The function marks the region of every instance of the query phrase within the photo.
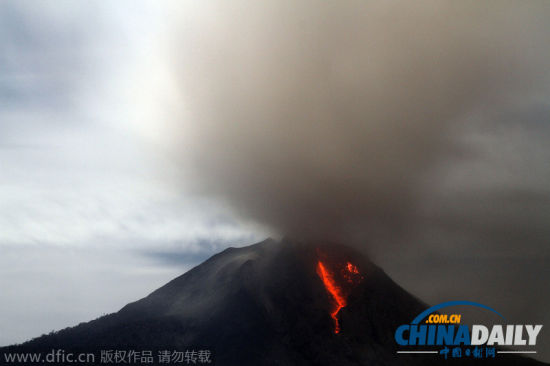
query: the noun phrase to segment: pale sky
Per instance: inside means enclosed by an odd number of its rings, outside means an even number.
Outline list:
[[[152,2],[64,2],[3,1],[0,5],[0,294],[0,345],[7,345],[116,311],[128,302],[138,299],[226,246],[250,244],[266,236],[262,231],[240,223],[230,215],[225,207],[209,198],[183,191],[179,185],[179,169],[161,150],[159,133],[154,121],[144,122],[146,118],[157,118],[155,108],[163,108],[152,101],[163,96],[155,87],[163,66],[153,65],[162,26]]]

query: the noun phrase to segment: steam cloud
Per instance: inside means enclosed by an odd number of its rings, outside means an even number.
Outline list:
[[[350,238],[384,228],[406,227],[416,208],[416,193],[426,181],[424,177],[433,165],[454,151],[452,133],[454,125],[464,122],[470,113],[481,108],[494,108],[518,96],[536,92],[545,57],[540,49],[548,35],[547,19],[549,7],[542,2],[416,2],[402,1],[358,2],[278,1],[257,3],[233,1],[216,4],[204,18],[184,20],[187,36],[180,41],[185,53],[175,58],[186,111],[175,118],[192,122],[181,127],[182,147],[181,156],[190,157],[194,172],[193,183],[203,191],[224,198],[243,216],[264,223],[279,233],[305,237]]]

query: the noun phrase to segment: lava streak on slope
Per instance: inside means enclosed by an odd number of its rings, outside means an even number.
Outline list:
[[[337,334],[340,330],[338,318],[337,316],[340,309],[346,306],[346,300],[341,292],[339,287],[336,284],[332,275],[326,268],[324,264],[319,260],[317,269],[319,275],[324,283],[325,287],[336,303],[336,308],[331,312],[331,316],[334,320],[335,324],[335,328],[334,332]]]
[[[351,291],[363,278],[359,272],[358,268],[349,261],[344,264],[340,264],[335,267],[339,270],[336,273],[330,270],[327,263],[319,260],[317,266],[317,273],[321,279],[327,291],[331,296],[334,302],[334,307],[330,314],[333,319],[335,324],[334,333],[338,334],[340,332],[340,328],[338,314],[341,309],[347,305],[347,297]]]

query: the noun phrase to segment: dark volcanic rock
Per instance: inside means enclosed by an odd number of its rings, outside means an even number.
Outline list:
[[[63,349],[67,352],[93,352],[99,356],[100,350],[152,350],[156,362],[158,350],[211,349],[215,365],[429,365],[453,363],[473,363],[471,359],[460,361],[445,361],[439,355],[415,356],[397,355],[394,333],[398,325],[408,323],[427,306],[397,285],[381,270],[360,254],[347,247],[328,244],[307,245],[286,240],[279,242],[268,240],[243,248],[229,248],[218,254],[140,300],[129,304],[116,313],[14,346],[1,348],[0,352],[48,352],[54,349]],[[347,304],[338,314],[341,330],[340,334],[334,334],[334,323],[330,315],[333,303],[316,271],[320,248],[324,256],[335,263],[350,260],[357,266],[364,279],[348,295]],[[493,361],[481,359],[480,364],[519,365],[542,365],[534,360],[512,356],[506,356]]]

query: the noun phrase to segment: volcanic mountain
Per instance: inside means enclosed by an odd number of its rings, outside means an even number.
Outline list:
[[[434,365],[451,363],[515,365],[542,365],[542,363],[513,355],[499,355],[494,359],[462,359],[446,360],[438,354],[420,355],[397,354],[394,332],[399,325],[406,324],[428,307],[395,283],[378,267],[352,248],[328,243],[305,244],[288,240],[276,241],[269,239],[257,244],[240,248],[229,248],[214,256],[140,300],[127,305],[117,312],[80,325],[34,339],[25,343],[0,349],[0,353],[17,352],[49,352],[53,349],[62,349],[66,352],[93,352],[99,356],[100,350],[154,350],[154,363],[160,362],[156,355],[163,350],[210,350],[213,365]]]

